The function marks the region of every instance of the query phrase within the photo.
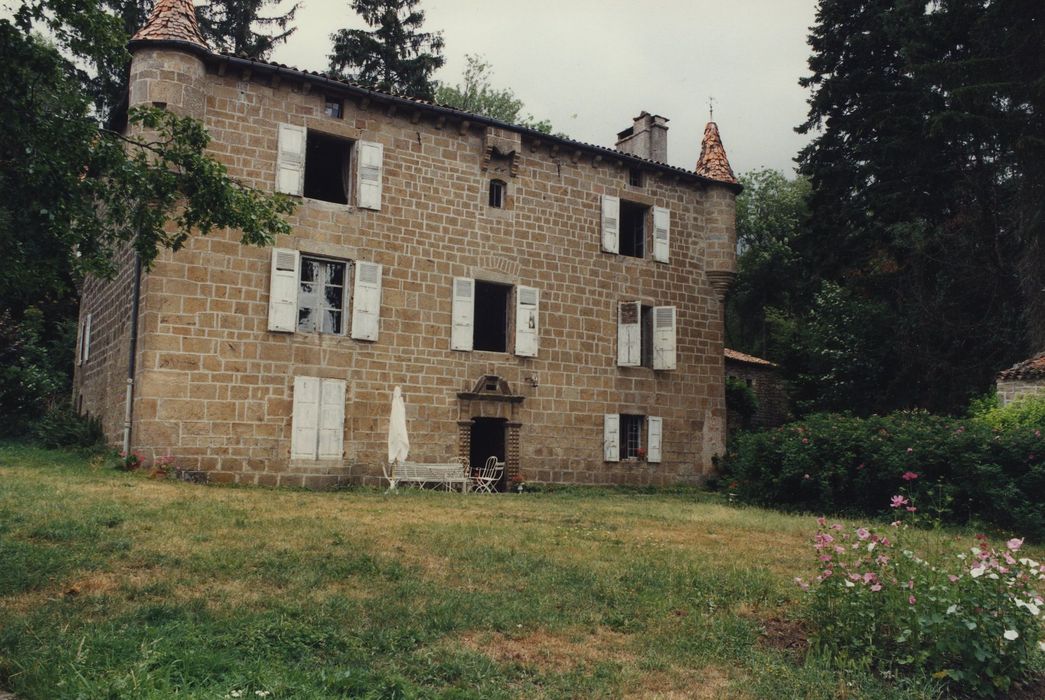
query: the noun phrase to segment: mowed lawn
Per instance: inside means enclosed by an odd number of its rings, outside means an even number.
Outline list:
[[[803,660],[803,628],[792,619],[800,595],[791,579],[812,573],[808,542],[815,525],[811,518],[729,506],[712,495],[569,492],[484,496],[408,491],[389,496],[376,491],[313,492],[207,487],[151,479],[102,468],[77,455],[0,445],[0,687],[24,698],[336,698],[340,697],[551,698],[563,697],[706,698],[919,698],[931,696],[924,684],[884,684],[862,674],[842,674]],[[948,535],[918,534],[918,546],[932,548]]]

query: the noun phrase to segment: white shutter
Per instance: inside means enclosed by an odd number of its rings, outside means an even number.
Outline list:
[[[298,376],[294,381],[291,457],[297,459],[316,459],[318,436],[318,425],[320,390],[320,379],[313,377]]]
[[[317,455],[318,459],[341,459],[343,452],[344,414],[346,387],[345,380],[327,379],[322,379],[320,385],[320,398],[318,428],[318,444]]]
[[[520,286],[516,290],[517,295],[516,314],[515,355],[529,357],[536,357],[538,353],[539,337],[539,291],[535,288]]]
[[[351,337],[357,339],[373,341],[378,341],[380,314],[382,268],[380,264],[365,262],[357,262],[355,266],[355,275],[353,293],[353,311]]]
[[[654,231],[653,242],[653,254],[654,260],[665,263],[669,261],[670,237],[670,210],[660,207],[654,207],[653,212]]]
[[[286,124],[278,124],[278,150],[277,157],[276,190],[278,192],[299,196],[303,194],[307,132],[305,127]]]
[[[453,278],[452,323],[451,349],[471,351],[473,347],[475,280],[468,278]]]
[[[86,364],[88,362],[90,355],[92,320],[92,314],[88,313],[86,317],[83,338],[83,349],[81,357],[82,363]]]
[[[604,414],[604,461],[611,462],[618,462],[620,453],[620,416],[617,414]]]
[[[300,256],[297,250],[274,248],[272,252],[268,327],[269,331],[294,332],[297,326],[297,297],[299,286],[299,278]]]
[[[377,210],[381,209],[382,190],[383,144],[374,142],[358,141],[357,146],[358,159],[357,170],[357,207]]]
[[[648,446],[647,444],[647,461],[651,463],[660,463],[662,459],[662,427],[663,419],[660,417],[651,417],[647,417]]]
[[[653,308],[653,368],[659,370],[676,370],[676,308],[672,306],[659,306]]]
[[[618,366],[625,366],[629,367],[641,365],[641,302],[633,302],[620,302],[618,306],[618,355],[617,362]]]
[[[619,235],[620,201],[618,197],[603,194],[601,208],[602,250],[613,253],[619,253]]]
[[[83,362],[83,333],[86,322],[86,320],[79,322],[75,349],[75,364],[80,366]]]

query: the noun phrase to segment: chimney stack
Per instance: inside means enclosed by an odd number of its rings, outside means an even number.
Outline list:
[[[616,149],[642,158],[667,163],[667,118],[644,111],[635,119],[632,126],[617,134]]]

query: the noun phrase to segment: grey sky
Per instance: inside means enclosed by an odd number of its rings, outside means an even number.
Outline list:
[[[714,114],[733,168],[738,173],[766,166],[792,172],[794,155],[808,140],[792,131],[804,118],[806,93],[796,82],[807,70],[807,33],[814,20],[816,0],[557,0],[485,0],[422,0],[427,30],[444,32],[446,64],[435,77],[452,85],[460,81],[467,53],[481,53],[492,66],[494,86],[511,88],[536,118],[550,120],[556,130],[586,142],[612,146],[616,136],[642,109],[669,117],[669,163],[692,170],[698,155],[703,128],[708,118],[708,95],[716,97]],[[345,0],[305,0],[297,16],[298,31],[271,56],[274,61],[312,70],[325,70],[330,47],[329,35],[339,27],[366,28]]]

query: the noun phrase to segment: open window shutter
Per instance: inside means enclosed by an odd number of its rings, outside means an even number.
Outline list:
[[[662,425],[663,419],[660,417],[651,417],[647,418],[648,437],[647,454],[647,461],[651,463],[660,463],[662,459]]]
[[[620,451],[620,416],[617,414],[604,414],[604,461],[611,462],[618,462]]]
[[[351,336],[356,339],[378,341],[380,314],[382,266],[380,264],[365,262],[357,262],[355,266],[355,275],[353,295],[353,311]]]
[[[346,384],[345,380],[327,379],[322,379],[320,385],[320,399],[318,429],[318,444],[317,455],[318,459],[341,459],[343,451],[344,412],[345,402]]]
[[[663,262],[669,262],[670,235],[670,210],[660,207],[654,207],[653,214],[654,227],[653,248],[653,256],[656,261]]]
[[[82,365],[83,361],[83,332],[86,324],[86,320],[79,322],[75,350],[76,357],[75,360],[76,365]]]
[[[614,196],[603,195],[602,199],[601,210],[602,250],[613,253],[619,253],[619,227],[620,199]]]
[[[92,314],[88,313],[86,318],[84,331],[83,342],[82,362],[87,363],[89,359],[90,355],[92,320]]]
[[[641,306],[639,302],[620,302],[618,306],[618,366],[641,366]]]
[[[653,309],[654,318],[653,341],[653,368],[660,370],[676,370],[676,307],[670,306],[658,306]]]
[[[475,281],[470,278],[453,278],[452,326],[451,349],[471,351],[473,347]]]
[[[534,357],[538,355],[539,321],[538,309],[539,293],[536,288],[518,286],[517,291],[515,352],[517,356]]]
[[[306,144],[306,127],[285,124],[278,124],[278,143],[276,185],[277,192],[301,196],[303,192]]]
[[[297,250],[276,248],[272,252],[268,327],[270,331],[295,332],[297,324],[297,295],[299,287],[299,276],[300,256]]]
[[[315,459],[317,453],[320,388],[320,379],[313,377],[304,377],[298,376],[294,381],[292,438],[291,443],[291,457],[298,459]]]
[[[382,187],[383,153],[383,144],[374,142],[358,141],[357,146],[359,157],[357,169],[357,207],[377,210],[381,209]]]

